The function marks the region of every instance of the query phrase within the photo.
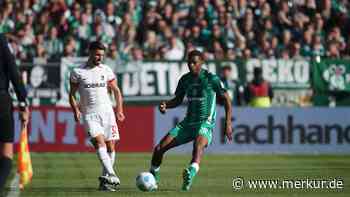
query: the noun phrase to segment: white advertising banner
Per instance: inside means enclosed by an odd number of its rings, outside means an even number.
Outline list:
[[[217,110],[217,115],[216,124],[213,135],[213,143],[207,148],[206,152],[215,153],[289,153],[296,154],[301,153],[310,154],[314,153],[329,154],[350,154],[350,112],[349,108],[272,108],[268,109],[238,108],[233,108],[233,142],[228,142],[223,134],[224,128],[224,109],[220,106]],[[186,112],[185,106],[168,111],[165,115],[160,114],[159,110],[155,110],[155,143],[158,143],[161,138],[178,122],[182,120]],[[191,152],[192,148],[191,143],[181,147],[175,148],[173,152]]]

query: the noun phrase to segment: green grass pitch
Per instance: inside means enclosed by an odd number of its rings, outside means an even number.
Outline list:
[[[305,155],[301,156],[287,155],[205,155],[198,175],[195,179],[191,192],[180,192],[182,181],[181,175],[183,169],[187,166],[190,159],[190,155],[169,154],[165,156],[161,169],[161,180],[160,189],[155,192],[140,192],[135,185],[135,178],[139,172],[148,171],[151,154],[141,154],[129,153],[117,154],[116,168],[122,184],[118,192],[102,192],[97,190],[98,182],[97,178],[101,172],[99,161],[94,153],[32,153],[34,176],[31,184],[21,191],[20,196],[29,197],[74,197],[97,196],[101,197],[108,196],[130,197],[137,196],[184,196],[209,197],[223,196],[248,197],[291,196],[295,197],[310,196],[318,197],[329,196],[329,197],[338,196],[350,197],[350,157],[346,155],[333,156],[319,155]],[[276,179],[281,180],[286,179],[290,180],[305,179],[330,179],[336,178],[344,180],[344,189],[250,189],[244,188],[238,191],[232,190],[232,178],[239,176],[246,180],[253,179]],[[12,189],[7,188],[7,193]]]

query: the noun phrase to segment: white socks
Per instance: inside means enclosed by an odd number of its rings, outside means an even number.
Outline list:
[[[151,171],[155,171],[156,172],[160,170],[160,166],[155,166],[151,165]]]
[[[199,170],[199,164],[195,162],[193,162],[193,164],[192,162],[190,166],[194,168],[196,170],[196,174]]]
[[[108,152],[108,154],[111,160],[111,162],[112,168],[114,166],[116,153],[115,152],[115,151],[111,152]],[[102,167],[102,175],[105,176],[108,174],[107,171],[103,165]]]
[[[115,173],[113,169],[112,161],[110,157],[107,152],[107,148],[105,147],[99,147],[97,151],[97,155],[101,162],[107,173],[107,174],[111,175],[115,175]]]
[[[115,151],[111,152],[108,152],[108,153],[110,157],[112,166],[114,166],[116,153],[115,152]]]

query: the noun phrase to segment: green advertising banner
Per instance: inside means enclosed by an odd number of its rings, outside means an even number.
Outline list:
[[[315,62],[312,70],[313,86],[314,90],[319,93],[334,92],[350,92],[350,60],[338,59],[331,59],[327,60],[323,60],[320,62]]]

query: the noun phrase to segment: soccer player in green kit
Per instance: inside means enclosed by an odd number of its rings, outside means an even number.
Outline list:
[[[183,181],[182,190],[187,191],[190,189],[194,178],[198,172],[200,163],[204,150],[212,141],[212,131],[215,125],[216,107],[216,98],[217,98],[223,101],[225,107],[226,123],[225,134],[229,141],[232,141],[232,128],[231,117],[232,113],[231,100],[219,77],[201,68],[204,61],[201,51],[194,50],[189,53],[188,58],[188,67],[190,71],[182,76],[178,83],[175,93],[175,97],[173,99],[160,103],[159,107],[160,113],[165,113],[167,109],[174,108],[181,104],[186,95],[188,99],[188,107],[186,117],[172,129],[168,133],[155,148],[153,153],[150,172],[153,174],[158,184],[160,180],[160,167],[164,153],[172,148],[192,141],[194,142],[193,146],[192,159],[188,168],[185,169],[183,173]]]

